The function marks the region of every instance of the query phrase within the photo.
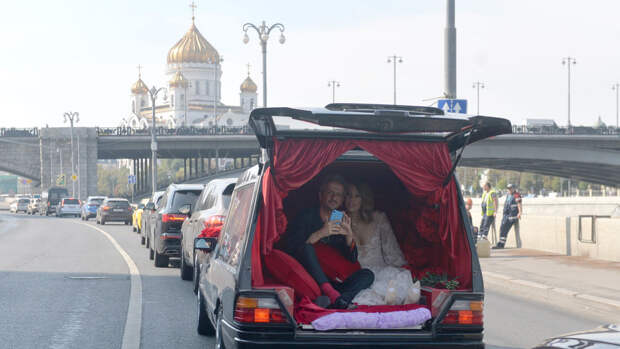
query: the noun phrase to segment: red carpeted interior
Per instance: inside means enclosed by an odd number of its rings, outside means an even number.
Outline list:
[[[438,209],[427,205],[423,198],[416,198],[408,192],[402,183],[394,174],[387,165],[379,162],[370,163],[366,162],[339,162],[328,165],[319,175],[297,190],[291,191],[283,201],[284,212],[288,222],[292,221],[299,211],[305,208],[318,205],[318,190],[320,179],[329,174],[336,173],[342,175],[348,180],[354,179],[368,183],[373,189],[376,209],[385,212],[390,220],[395,234],[409,263],[409,267],[415,277],[420,278],[428,271],[435,272],[448,272],[446,265],[451,262],[442,247],[437,230]],[[275,243],[274,248],[281,248],[280,243],[283,239]]]
[[[453,179],[444,185],[445,178],[449,175],[452,164],[447,146],[443,143],[390,142],[380,141],[302,139],[274,140],[273,166],[267,169],[262,184],[263,201],[256,228],[255,238],[252,245],[252,281],[254,286],[261,286],[269,276],[264,267],[262,258],[276,248],[288,222],[292,220],[300,209],[318,205],[318,184],[322,177],[330,173],[338,173],[348,178],[367,182],[375,189],[376,209],[386,212],[411,270],[414,276],[421,277],[428,271],[444,273],[460,282],[460,289],[469,289],[471,285],[471,253],[460,213],[457,188]],[[345,151],[361,147],[372,154],[382,162],[333,162]]]

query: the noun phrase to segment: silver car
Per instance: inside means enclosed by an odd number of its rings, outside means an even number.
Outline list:
[[[56,217],[60,217],[68,215],[71,216],[79,217],[81,213],[81,207],[79,199],[69,198],[63,198],[59,204],[56,209]]]
[[[26,198],[20,198],[16,200],[10,205],[10,212],[17,213],[21,211],[25,213],[27,212],[28,206],[30,202],[30,199]]]

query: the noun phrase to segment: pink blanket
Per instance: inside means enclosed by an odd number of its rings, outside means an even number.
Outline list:
[[[340,329],[379,329],[402,328],[416,326],[421,324],[431,318],[431,312],[426,308],[419,308],[417,309],[402,311],[397,311],[378,313],[356,312],[342,312],[334,313],[320,317],[312,322],[314,329],[321,331]]]

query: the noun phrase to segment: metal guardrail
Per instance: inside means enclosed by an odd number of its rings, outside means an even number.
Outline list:
[[[249,126],[237,127],[220,126],[216,127],[208,127],[204,128],[200,127],[187,127],[171,128],[159,127],[155,129],[156,136],[194,136],[217,135],[249,135],[253,134],[253,130]],[[139,129],[128,127],[104,128],[96,127],[97,136],[151,136],[151,130],[142,128]]]
[[[542,135],[601,135],[605,136],[614,135],[620,135],[620,128],[610,127],[597,128],[582,126],[573,126],[569,129],[560,127],[534,127],[523,125],[512,125],[513,134]],[[217,127],[188,127],[170,128],[160,127],[156,128],[156,136],[183,136],[228,135],[254,135],[253,130],[248,126],[237,127],[219,126]],[[95,127],[98,136],[151,136],[150,128],[141,128],[121,127],[109,128]],[[40,128],[0,128],[0,137],[40,137]]]
[[[28,128],[24,129],[10,128],[0,128],[0,137],[39,137],[39,129],[37,128]]]
[[[570,129],[566,127],[557,127],[549,126],[535,127],[523,125],[513,125],[512,128],[513,134],[549,135],[620,135],[620,128],[612,127],[604,127],[598,128],[583,126],[571,126]]]

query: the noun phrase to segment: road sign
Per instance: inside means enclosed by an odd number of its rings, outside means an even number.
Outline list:
[[[78,178],[77,175],[73,174],[71,177],[71,178],[73,182],[77,181]]]
[[[458,113],[467,114],[467,100],[463,99],[439,99],[438,102],[438,108],[443,110],[447,113]]]
[[[66,184],[66,178],[64,174],[57,176],[56,180],[56,184],[59,186],[65,186]]]
[[[128,184],[136,184],[136,176],[134,175],[129,175],[128,178]]]

